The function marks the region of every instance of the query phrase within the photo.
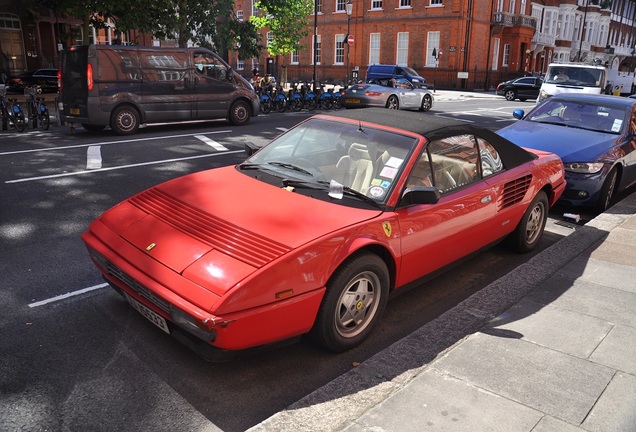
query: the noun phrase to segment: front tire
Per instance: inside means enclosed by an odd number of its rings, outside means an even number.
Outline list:
[[[311,335],[315,340],[328,349],[335,352],[345,351],[358,345],[367,338],[375,326],[387,302],[390,282],[388,270],[385,263],[379,256],[369,253],[362,253],[347,260],[336,271],[327,284],[327,289],[316,319]]]
[[[395,110],[399,109],[399,101],[397,97],[398,96],[392,95],[388,98],[386,105],[386,108],[389,109],[395,109]]]
[[[240,100],[235,102],[231,107],[229,113],[229,119],[232,124],[237,126],[241,126],[247,124],[251,117],[250,109],[248,105],[245,101]]]
[[[13,120],[14,126],[18,132],[22,132],[25,130],[26,124],[25,118],[23,113],[21,112],[20,112],[14,116]]]
[[[48,130],[50,126],[50,117],[48,109],[47,108],[40,116],[40,120],[42,129],[44,130]]]
[[[424,111],[425,112],[430,110],[432,106],[432,98],[429,94],[425,94],[427,95],[424,95],[420,109],[420,111]]]
[[[610,170],[603,184],[598,201],[596,207],[596,211],[603,212],[609,208],[615,191],[618,177],[618,173],[615,167]]]
[[[545,228],[548,214],[549,204],[545,191],[540,191],[529,206],[521,219],[514,232],[512,232],[508,238],[509,245],[514,250],[521,253],[526,253],[531,251],[536,248],[539,243]]]
[[[121,106],[114,111],[111,118],[111,128],[116,135],[131,135],[137,132],[140,124],[140,116],[136,109],[131,106]]]

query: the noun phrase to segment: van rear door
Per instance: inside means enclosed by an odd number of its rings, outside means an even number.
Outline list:
[[[87,100],[88,96],[88,82],[87,75],[88,53],[88,46],[79,46],[64,50],[60,54],[60,67],[61,77],[60,81],[61,85],[59,97],[63,105],[62,115],[66,121],[73,121],[73,117],[84,120],[88,118]]]

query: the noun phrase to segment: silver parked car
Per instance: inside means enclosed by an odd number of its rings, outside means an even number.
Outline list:
[[[370,82],[355,84],[347,89],[343,97],[343,105],[347,108],[376,107],[382,107],[390,109],[418,109],[421,111],[427,111],[432,108],[434,100],[432,92],[425,88],[417,88],[405,78],[383,78],[368,81]]]

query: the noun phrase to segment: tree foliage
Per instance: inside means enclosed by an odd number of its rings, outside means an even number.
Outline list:
[[[240,58],[247,58],[258,56],[259,50],[257,30],[251,22],[239,22],[234,13],[234,0],[31,0],[34,8],[43,7],[51,10],[58,16],[68,15],[84,22],[84,43],[88,43],[89,24],[96,28],[103,28],[106,20],[110,18],[114,20],[118,31],[136,30],[161,38],[175,38],[179,46],[184,47],[190,42],[195,45],[210,47],[227,59],[228,50],[238,50]]]
[[[264,12],[258,16],[252,16],[250,19],[258,29],[264,28],[268,28],[273,35],[273,39],[269,41],[267,49],[271,54],[277,56],[291,53],[301,48],[299,45],[301,39],[309,34],[311,28],[309,25],[309,18],[313,10],[314,4],[314,0],[260,0],[256,2],[256,7]]]

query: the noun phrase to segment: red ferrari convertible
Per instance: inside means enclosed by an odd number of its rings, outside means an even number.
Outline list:
[[[203,171],[165,182],[122,202],[99,217],[82,236],[92,259],[105,278],[132,306],[152,322],[210,360],[225,360],[240,351],[290,340],[307,333],[329,350],[344,351],[361,343],[376,326],[390,293],[502,239],[519,252],[531,251],[541,241],[549,207],[555,203],[565,188],[564,167],[560,159],[551,153],[525,150],[488,130],[426,114],[378,109],[366,109],[313,117],[302,122],[257,151],[239,165]]]

